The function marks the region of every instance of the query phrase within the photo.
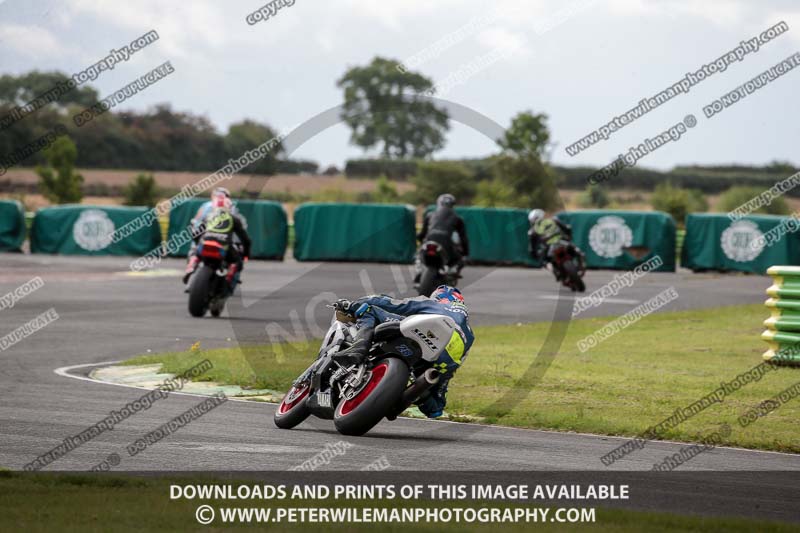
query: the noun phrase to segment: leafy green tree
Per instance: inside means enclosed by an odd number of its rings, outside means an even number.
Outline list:
[[[687,214],[694,212],[700,212],[707,211],[708,207],[708,203],[701,191],[694,189],[688,189],[674,186],[670,183],[662,183],[657,186],[651,198],[651,203],[654,209],[665,212],[671,215],[677,224],[683,225]]]
[[[393,203],[399,201],[399,195],[396,187],[384,174],[378,178],[373,196],[374,200],[379,203]]]
[[[277,134],[273,129],[266,125],[249,120],[230,125],[227,135],[224,139],[224,146],[229,158],[238,158],[244,153],[274,138]],[[271,175],[276,172],[277,162],[277,155],[283,151],[283,146],[279,144],[270,150],[268,154],[247,168],[248,172],[259,174]]]
[[[460,163],[447,161],[431,162],[420,162],[417,167],[417,175],[412,179],[417,188],[417,196],[422,203],[433,203],[440,194],[449,193],[454,195],[458,203],[462,205],[469,204],[476,191],[476,182],[473,175],[467,167]]]
[[[379,146],[383,156],[401,158],[410,157],[425,158],[444,146],[444,133],[449,129],[447,111],[437,108],[423,93],[434,91],[433,81],[419,73],[410,71],[402,72],[397,69],[398,61],[377,57],[367,66],[349,68],[336,85],[344,90],[344,105],[342,118],[351,129],[351,142],[365,150]]]
[[[222,138],[207,118],[186,113],[173,111],[169,105],[161,104],[145,114],[125,113],[119,114],[128,135],[137,141],[142,149],[138,156],[139,161],[144,161],[145,165],[126,165],[126,167],[166,170],[191,170],[195,171],[216,169],[225,164],[227,157]]]
[[[547,117],[543,114],[534,114],[528,110],[517,114],[512,120],[511,125],[497,142],[502,150],[501,154],[492,159],[492,172],[495,180],[503,183],[513,191],[513,205],[527,208],[536,207],[551,211],[561,206],[561,202],[556,185],[556,174],[544,161],[549,150],[550,134],[546,124]]]
[[[56,88],[59,83],[65,84],[71,77],[59,71],[43,72],[35,70],[18,76],[8,75],[0,76],[0,104],[9,104],[15,106],[23,106],[52,89]],[[83,107],[91,106],[98,101],[98,92],[87,84],[68,91],[60,96],[55,105],[63,107],[72,104]]]
[[[767,172],[778,173],[782,173],[788,175],[794,174],[797,170],[793,164],[787,161],[774,160],[769,164],[764,167]]]
[[[591,184],[586,187],[586,189],[580,196],[578,202],[583,207],[603,208],[609,205],[610,202],[607,194],[604,188],[599,184]]]
[[[689,209],[688,213],[699,212],[704,212],[708,211],[709,207],[709,202],[702,190],[691,188],[693,189],[687,189],[689,196],[690,201],[689,204]]]
[[[511,206],[515,205],[515,194],[513,189],[501,180],[495,179],[483,180],[477,184],[477,190],[474,202],[474,205],[485,207],[496,207]]]
[[[511,126],[507,129],[502,137],[497,141],[499,145],[506,153],[510,153],[520,157],[531,157],[543,160],[547,160],[551,149],[550,134],[547,124],[547,114],[534,114],[530,111],[525,111],[517,114],[512,120]]]
[[[139,174],[127,185],[124,191],[124,205],[133,206],[141,206],[154,207],[158,201],[159,195],[159,191],[154,178],[152,174]]]
[[[79,203],[82,198],[82,189],[83,177],[74,171],[74,166],[77,155],[77,149],[74,142],[67,136],[60,136],[43,152],[48,163],[46,167],[38,166],[36,171],[40,178],[39,183],[39,188],[41,192],[50,202],[59,204],[72,203]]]
[[[511,205],[519,207],[530,208],[535,207],[550,211],[560,208],[562,204],[556,184],[555,173],[538,159],[528,156],[517,157],[509,155],[500,155],[495,158],[493,167],[496,180],[506,184],[514,192]]]
[[[733,186],[721,194],[717,206],[717,210],[725,212],[729,212],[757,197],[767,189],[758,187],[740,186]],[[791,214],[791,210],[783,197],[775,197],[770,204],[759,207],[754,213],[781,215]]]

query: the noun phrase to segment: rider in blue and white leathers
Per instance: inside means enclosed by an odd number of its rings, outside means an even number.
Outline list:
[[[421,412],[430,418],[441,416],[446,404],[446,395],[449,381],[464,361],[474,341],[474,334],[468,323],[469,314],[459,290],[445,285],[439,287],[428,297],[422,296],[405,299],[397,299],[384,295],[369,296],[352,302],[350,307],[357,319],[358,332],[352,346],[333,357],[355,361],[363,360],[372,345],[372,338],[375,327],[383,322],[398,321],[410,316],[424,314],[434,314],[448,316],[455,321],[461,342],[452,342],[433,365],[441,374],[438,383],[430,389],[429,394],[417,404]]]

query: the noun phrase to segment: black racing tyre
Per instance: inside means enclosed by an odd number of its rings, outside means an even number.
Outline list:
[[[443,282],[437,270],[430,267],[424,267],[420,279],[418,291],[420,295],[426,296],[430,296],[433,291]]]
[[[208,309],[209,295],[211,288],[211,281],[215,271],[206,265],[202,265],[198,271],[194,275],[189,295],[188,308],[191,315],[195,317],[203,317]]]
[[[310,382],[307,381],[297,386],[293,386],[284,397],[276,410],[273,420],[277,427],[283,429],[290,429],[298,425],[311,415],[310,411],[307,406],[310,389]]]
[[[566,280],[569,280],[570,287],[573,291],[584,292],[585,290],[585,285],[578,271],[578,267],[573,260],[568,260],[563,263],[563,267]]]
[[[211,315],[216,318],[220,316],[225,306],[225,300],[223,299],[214,305],[209,305],[209,310]]]
[[[338,403],[334,415],[334,425],[341,434],[356,436],[362,435],[374,427],[397,406],[407,385],[410,374],[409,366],[403,361],[394,357],[390,357],[379,362],[372,370],[372,374],[368,383],[358,395],[351,400],[342,400]]]

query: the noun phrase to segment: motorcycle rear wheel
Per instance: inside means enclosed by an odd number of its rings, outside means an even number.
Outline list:
[[[438,271],[430,267],[424,267],[420,279],[418,290],[419,294],[425,296],[430,296],[434,289],[443,283],[443,281]]]
[[[578,271],[578,267],[573,260],[564,261],[563,268],[565,276],[565,281],[568,280],[570,288],[574,291],[581,292],[585,292],[585,284]]]
[[[209,295],[211,288],[211,281],[215,271],[206,265],[201,265],[199,269],[194,275],[189,295],[188,308],[191,315],[195,317],[203,317],[208,309],[209,299]]]
[[[209,305],[209,310],[211,315],[216,318],[220,316],[225,306],[225,300],[221,298],[213,304]]]
[[[372,374],[366,386],[351,400],[342,399],[337,405],[334,415],[334,425],[341,434],[355,436],[363,435],[375,426],[397,406],[408,382],[410,371],[408,366],[404,361],[391,357],[379,362],[372,370]]]

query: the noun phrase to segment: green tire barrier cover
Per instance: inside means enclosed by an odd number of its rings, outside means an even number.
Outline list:
[[[306,203],[298,207],[294,213],[295,240],[294,257],[299,261],[331,260],[409,263],[413,261],[416,250],[415,231],[415,210],[409,205],[322,203]]]
[[[770,362],[796,365],[800,365],[800,267],[794,266],[772,266],[767,271],[774,281],[772,286],[767,289],[769,299],[764,303],[771,311],[771,316],[764,321],[764,325],[767,329],[762,333],[762,339],[767,342],[769,348],[763,355],[763,359]]]
[[[0,200],[0,251],[20,251],[26,236],[25,217],[23,208],[20,202],[7,200]]]
[[[528,251],[528,210],[515,208],[496,208],[464,207],[456,206],[455,211],[464,219],[470,246],[469,262],[483,264],[511,264],[535,266],[541,266],[541,263],[532,259]],[[433,210],[435,206],[427,206],[426,214]]]
[[[586,255],[587,268],[596,268],[630,270],[659,255],[663,264],[654,271],[675,271],[676,228],[671,216],[662,212],[594,210],[585,211],[561,212],[557,214],[558,218],[572,226],[574,241]]]
[[[235,205],[246,221],[248,233],[252,241],[251,258],[268,259],[283,259],[287,247],[288,237],[288,222],[285,210],[281,203],[263,200],[234,200]],[[168,251],[171,256],[186,256],[191,246],[191,241],[175,237],[189,227],[190,222],[206,199],[199,199],[195,198],[187,201],[170,209],[167,242],[182,243],[180,247],[172,246],[168,247]]]
[[[682,265],[695,271],[700,270],[739,271],[764,274],[772,264],[800,264],[800,234],[787,230],[769,246],[766,242],[765,235],[771,230],[780,231],[779,227],[792,219],[785,217],[770,215],[749,215],[737,221],[731,221],[726,214],[713,213],[709,214],[688,214],[686,224],[686,231],[681,258]]]
[[[122,255],[141,256],[160,246],[161,236],[159,225],[153,222],[149,227],[144,227],[117,242],[112,242],[114,231],[146,213],[149,209],[144,207],[65,205],[40,209],[36,212],[31,229],[30,241],[32,253],[40,253],[74,255]]]

